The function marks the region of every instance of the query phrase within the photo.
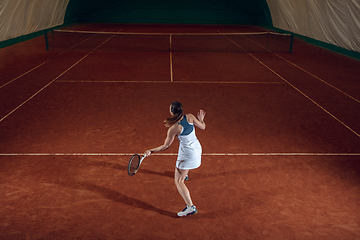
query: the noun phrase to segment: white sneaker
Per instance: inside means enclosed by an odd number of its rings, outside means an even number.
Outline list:
[[[196,214],[197,212],[197,210],[195,206],[194,205],[190,207],[186,205],[186,206],[183,210],[183,211],[177,213],[178,216],[180,217],[184,217],[190,215]]]

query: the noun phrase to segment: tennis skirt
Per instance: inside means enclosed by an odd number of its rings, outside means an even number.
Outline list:
[[[200,142],[196,141],[189,145],[184,145],[180,143],[179,147],[178,156],[176,163],[176,167],[179,169],[186,170],[196,169],[196,168],[200,167],[201,163],[202,148]]]

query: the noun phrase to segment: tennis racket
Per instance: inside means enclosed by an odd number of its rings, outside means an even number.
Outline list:
[[[128,164],[128,174],[129,176],[133,176],[138,170],[142,162],[146,156],[145,155],[141,157],[137,154],[134,154],[131,158]]]

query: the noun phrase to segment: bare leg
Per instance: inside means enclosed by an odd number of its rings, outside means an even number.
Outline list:
[[[191,201],[190,193],[188,189],[184,183],[185,178],[189,171],[190,170],[184,170],[176,168],[175,169],[175,177],[174,181],[180,195],[181,195],[185,202],[187,206],[193,206],[192,199]]]

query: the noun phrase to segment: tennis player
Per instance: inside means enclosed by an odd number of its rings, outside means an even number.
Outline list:
[[[198,213],[197,210],[192,201],[189,191],[184,182],[189,170],[198,168],[201,164],[202,147],[195,134],[195,130],[194,125],[204,130],[206,126],[204,120],[206,112],[202,110],[200,110],[197,115],[197,119],[193,114],[183,114],[183,107],[181,103],[177,102],[173,102],[170,107],[170,111],[171,117],[165,120],[167,128],[169,126],[164,144],[158,147],[145,151],[145,155],[148,156],[155,152],[159,152],[168,149],[176,137],[178,138],[180,143],[179,146],[178,156],[175,169],[175,184],[180,194],[186,203],[186,207],[182,211],[177,213],[178,217],[182,217]]]

